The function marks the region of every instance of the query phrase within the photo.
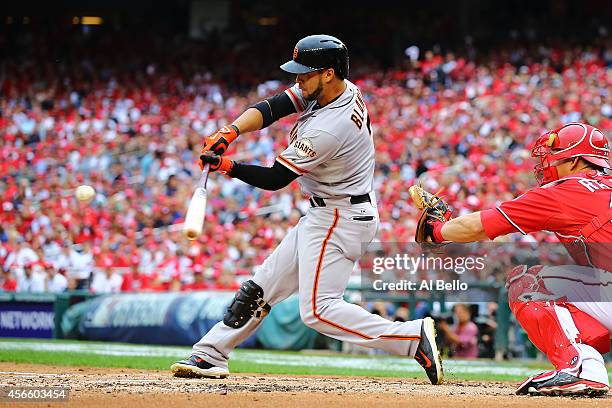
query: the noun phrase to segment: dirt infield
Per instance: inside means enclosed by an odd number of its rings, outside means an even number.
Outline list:
[[[174,379],[169,372],[121,369],[84,368],[5,363],[0,363],[0,381],[1,385],[26,386],[65,386],[70,388],[70,400],[66,403],[28,403],[27,407],[81,407],[88,406],[140,408],[177,407],[238,407],[283,406],[317,408],[331,405],[336,406],[377,408],[386,406],[446,407],[444,408],[497,406],[520,407],[531,407],[545,404],[560,407],[599,407],[612,406],[612,395],[602,398],[519,397],[513,395],[514,384],[495,382],[454,382],[434,387],[423,381],[403,379],[349,377],[293,376],[241,374],[222,380]],[[0,404],[0,406],[15,406],[15,404]]]

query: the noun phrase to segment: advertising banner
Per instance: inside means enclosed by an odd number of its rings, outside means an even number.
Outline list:
[[[233,299],[234,292],[193,292],[189,293],[151,293],[125,294],[102,296],[91,300],[79,325],[80,338],[89,340],[160,344],[191,345],[196,342],[218,322],[222,320],[224,312]],[[245,347],[254,347],[255,338],[246,341]]]
[[[0,302],[0,337],[17,337],[40,338],[53,338],[54,320],[53,302],[13,302]]]

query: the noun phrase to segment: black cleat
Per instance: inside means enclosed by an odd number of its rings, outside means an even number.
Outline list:
[[[226,378],[229,374],[228,370],[211,364],[197,356],[193,355],[186,359],[178,361],[171,366],[171,370],[175,377],[190,378]]]
[[[435,325],[433,319],[428,317],[423,319],[423,321],[420,336],[421,338],[414,358],[425,370],[428,377],[432,384],[437,385],[443,383],[443,371],[442,360],[436,342],[436,334]]]
[[[516,394],[521,395],[529,394],[535,396],[540,396],[544,395],[555,396],[559,395],[566,396],[590,396],[592,397],[605,395],[609,389],[608,385],[576,377],[566,372],[549,371],[536,376],[530,377],[521,384],[516,391]]]

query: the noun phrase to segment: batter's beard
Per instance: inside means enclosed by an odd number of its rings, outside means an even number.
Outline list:
[[[323,90],[323,84],[321,79],[319,76],[319,82],[317,87],[312,93],[307,96],[303,96],[306,101],[314,101],[318,99],[318,98],[321,94]]]

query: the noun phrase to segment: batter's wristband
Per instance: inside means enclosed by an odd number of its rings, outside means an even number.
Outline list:
[[[438,222],[433,225],[433,236],[434,242],[439,243],[441,243],[445,241],[443,237],[441,232],[442,228],[445,223],[446,222]]]
[[[237,136],[241,135],[240,134],[240,131],[238,127],[236,125],[232,124],[228,126],[232,128],[235,130]]]

